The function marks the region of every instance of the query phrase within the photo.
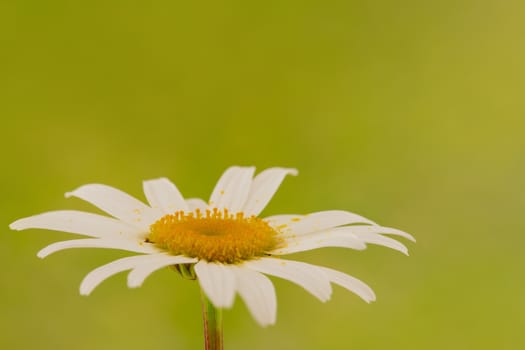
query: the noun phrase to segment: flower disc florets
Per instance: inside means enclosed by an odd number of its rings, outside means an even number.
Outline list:
[[[196,258],[210,262],[233,264],[267,255],[271,251],[278,247],[281,242],[276,231],[261,219],[255,216],[245,217],[242,212],[232,214],[226,209],[220,210],[216,209],[206,210],[205,214],[198,210],[188,213],[181,211],[172,214],[166,215],[151,225],[147,240],[175,255],[183,255]]]

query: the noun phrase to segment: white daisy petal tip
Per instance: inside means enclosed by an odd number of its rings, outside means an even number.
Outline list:
[[[58,250],[53,249],[52,244],[50,245],[45,247],[38,251],[36,255],[38,258],[43,259],[47,257],[57,251]]]
[[[399,236],[409,240],[415,243],[416,243],[416,238],[412,235],[408,233],[398,229],[392,228],[385,228],[387,231],[383,233],[385,234],[389,234]]]
[[[10,224],[9,223],[9,228],[12,230],[19,231],[31,228],[39,228],[37,227],[33,227],[31,223],[35,217],[37,217],[42,215],[44,214],[40,214],[38,215],[32,216],[16,220]]]
[[[93,289],[90,290],[85,287],[86,286],[81,285],[79,289],[79,294],[82,296],[89,296],[93,290]]]
[[[79,288],[79,294],[82,296],[90,296],[99,284],[100,283],[94,284],[89,281],[85,281],[87,280],[85,278],[81,283],[80,287]]]
[[[372,298],[368,298],[360,297],[362,301],[363,301],[368,304],[372,304],[370,303],[375,302],[375,298],[371,299]]]
[[[407,236],[405,236],[407,239],[415,243],[417,242],[415,237],[413,235],[406,233]]]
[[[93,187],[103,186],[107,186],[105,185],[104,185],[96,183],[92,183],[88,184],[85,184],[78,187],[72,190],[65,193],[64,195],[66,198],[75,197],[79,196],[80,195],[87,190],[88,190]]]
[[[286,168],[288,175],[294,176],[298,176],[299,174],[299,173],[298,169],[294,168]]]
[[[76,196],[76,192],[86,185],[79,187],[71,191],[65,192],[64,195],[65,198],[69,198],[74,197]]]
[[[22,227],[24,226],[20,224],[20,221],[23,220],[23,219],[19,220],[18,220],[12,223],[8,226],[10,230],[14,230],[19,231],[25,229]]]
[[[376,296],[373,290],[366,284],[360,280],[347,274],[343,273],[343,272],[324,267],[319,267],[319,268],[331,282],[340,286],[354,293],[366,302],[369,303],[376,300]]]
[[[128,273],[127,284],[128,288],[135,289],[141,287],[143,284],[144,280],[139,280],[135,278],[132,277],[130,278],[132,272],[131,271],[129,275]]]
[[[148,183],[152,183],[160,181],[164,182],[167,181],[171,182],[168,178],[164,177],[155,177],[157,178],[152,178],[141,181],[144,183],[142,184]]]
[[[82,296],[88,296],[91,294],[98,284],[96,284],[90,283],[90,282],[87,277],[89,276],[88,274],[82,281],[79,288],[79,294]]]
[[[363,297],[361,297],[363,301],[364,301],[368,304],[370,304],[376,301],[376,296],[374,292],[372,296],[367,298]]]

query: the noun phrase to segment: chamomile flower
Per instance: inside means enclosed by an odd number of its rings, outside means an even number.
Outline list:
[[[66,232],[91,237],[57,242],[46,247],[36,254],[41,258],[61,250],[73,248],[104,248],[119,249],[139,254],[113,261],[90,272],[81,283],[80,293],[87,296],[105,279],[120,272],[129,270],[127,283],[130,288],[139,287],[150,274],[164,267],[173,266],[194,276],[213,305],[218,308],[231,308],[237,293],[243,299],[252,315],[261,326],[275,324],[277,306],[274,285],[266,275],[286,279],[300,286],[324,303],[331,298],[332,283],[352,291],[367,302],[375,300],[374,292],[363,282],[342,272],[325,267],[279,258],[288,254],[325,247],[340,247],[362,250],[369,244],[382,245],[407,254],[407,247],[388,236],[392,235],[414,240],[412,236],[400,230],[381,226],[359,215],[345,211],[335,210],[317,212],[306,215],[277,215],[263,218],[259,216],[277,190],[286,175],[297,175],[296,169],[270,168],[254,177],[255,167],[233,167],[227,168],[216,185],[208,202],[197,198],[185,199],[174,184],[165,178],[144,181],[143,186],[148,205],[115,188],[100,184],[88,184],[66,194],[66,197],[77,197],[94,205],[111,216],[105,216],[86,212],[70,210],[52,211],[18,220],[9,225],[12,230],[46,229]]]

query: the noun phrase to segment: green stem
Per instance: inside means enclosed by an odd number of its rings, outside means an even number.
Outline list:
[[[219,309],[214,306],[207,297],[201,288],[201,298],[204,329],[205,350],[223,350],[223,343],[222,320],[222,309]]]

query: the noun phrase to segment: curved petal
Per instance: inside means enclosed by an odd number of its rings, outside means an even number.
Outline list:
[[[134,252],[151,254],[161,252],[163,251],[151,244],[147,243],[130,240],[114,240],[94,238],[90,238],[88,239],[68,240],[54,243],[47,246],[38,252],[37,255],[40,258],[44,258],[55,252],[67,249],[76,248],[103,248],[124,250]]]
[[[148,231],[150,225],[158,219],[163,214],[159,210],[153,209],[131,196],[119,190],[109,186],[100,184],[89,184],[80,187],[74,191],[66,193],[66,197],[74,196],[84,200],[92,204],[111,215],[121,220]]]
[[[105,265],[99,267],[87,274],[81,283],[80,288],[80,295],[88,295],[102,282],[106,279],[120,272],[125,271],[149,262],[154,260],[160,255],[154,254],[150,255],[143,255],[121,258]],[[161,256],[165,256],[162,253]]]
[[[189,198],[191,199],[186,199],[186,203],[189,211],[195,211],[196,209],[200,209],[201,212],[205,212],[208,207],[208,204],[203,200],[199,198]]]
[[[297,284],[316,297],[323,302],[329,300],[332,292],[332,289],[329,281],[325,274],[316,266],[300,262],[288,260],[284,260],[272,258],[260,258],[262,259],[247,261],[243,265],[257,271],[285,279]]]
[[[392,238],[383,236],[382,234],[395,234],[399,235],[404,232],[392,228],[377,226],[364,226],[353,226],[339,227],[322,232],[311,234],[314,235],[322,234],[343,235],[341,236],[348,235],[353,236],[364,242],[384,246],[401,252],[404,254],[408,255],[408,250],[406,246]]]
[[[400,236],[401,237],[403,237],[413,242],[416,242],[416,239],[410,234],[406,232],[402,231],[398,229],[387,227],[381,227],[381,231],[377,233]]]
[[[164,267],[172,265],[181,264],[194,263],[198,261],[197,259],[183,256],[159,255],[158,258],[153,259],[144,264],[142,264],[133,269],[128,276],[128,287],[133,288],[140,287],[146,278],[154,272]]]
[[[360,297],[368,303],[376,300],[375,294],[371,288],[368,285],[356,278],[339,271],[323,267],[318,266],[325,274],[330,281],[354,293]]]
[[[279,168],[277,167],[264,170],[254,178],[247,200],[243,207],[242,211],[248,216],[253,215],[258,215],[266,206],[276,192],[286,175],[297,175],[298,171],[296,169],[286,168]]]
[[[387,247],[398,251],[408,256],[408,248],[401,243],[389,237],[386,237],[379,234],[369,233],[363,233],[356,236],[364,241],[364,242]]]
[[[177,211],[187,211],[188,209],[187,205],[182,195],[175,185],[168,178],[161,178],[157,179],[149,180],[143,182],[143,187],[145,195],[151,207],[160,209],[166,214],[172,214]]]
[[[369,234],[389,234],[401,236],[405,237],[407,235],[411,237],[412,236],[402,231],[393,228],[380,226],[362,225],[352,225],[350,226],[346,226],[333,228],[328,230],[312,233],[315,234],[326,232],[338,232],[352,234],[359,236]]]
[[[275,289],[272,282],[265,275],[245,267],[241,266],[232,266],[231,268],[235,275],[237,283],[237,289],[239,294],[246,304],[248,309],[256,321],[263,327],[274,324],[276,320],[277,304]]]
[[[226,265],[215,263],[211,263],[201,260],[195,265],[194,269],[197,275],[199,283],[207,296],[216,307],[223,308],[228,308],[232,306],[234,299],[236,287],[235,276],[232,270]]]
[[[125,223],[119,220],[96,214],[85,212],[70,210],[56,211],[48,212],[20,219],[12,223],[9,227],[14,230],[35,229],[44,229],[60,231],[100,238],[137,238],[145,233],[136,227]]]
[[[281,247],[274,250],[268,253],[275,255],[284,255],[304,251],[327,247],[340,247],[361,250],[366,249],[366,244],[355,236],[343,233],[341,234],[334,232],[328,231],[323,233],[303,235],[294,237],[287,237]]]
[[[227,209],[233,213],[240,212],[248,197],[250,189],[252,183],[252,179],[255,169],[254,167],[239,167],[235,166],[227,169],[219,180],[212,193],[209,202],[209,208]]]
[[[291,218],[289,221],[280,225],[285,225],[281,231],[286,234],[299,235],[315,232],[344,225],[363,223],[366,223],[372,225],[378,225],[373,222],[359,215],[347,211],[335,210],[328,211],[323,211],[310,214],[300,217]]]

